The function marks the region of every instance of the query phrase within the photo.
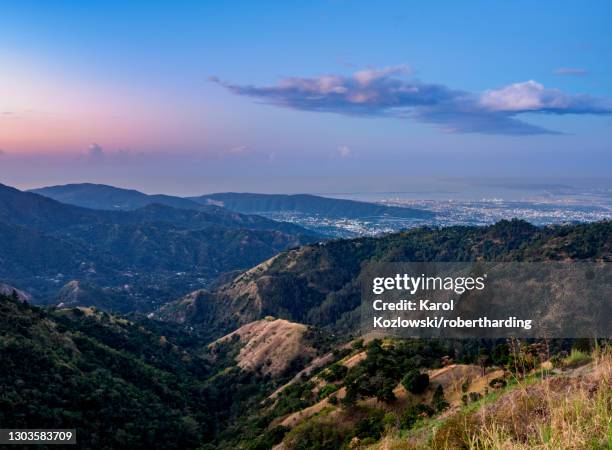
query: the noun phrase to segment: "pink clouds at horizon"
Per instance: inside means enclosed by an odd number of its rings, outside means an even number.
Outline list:
[[[72,154],[80,152],[92,142],[99,142],[106,148],[127,148],[151,150],[176,147],[191,148],[202,145],[206,140],[206,128],[199,123],[198,132],[194,134],[194,114],[168,104],[161,93],[143,90],[138,87],[97,82],[90,80],[68,79],[48,74],[42,75],[35,68],[13,67],[0,73],[0,147],[8,154]]]

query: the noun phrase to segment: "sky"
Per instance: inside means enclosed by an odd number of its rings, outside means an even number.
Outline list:
[[[427,180],[452,177],[547,180],[554,178],[609,179],[612,165],[612,3],[567,1],[381,2],[337,0],[298,2],[146,1],[122,2],[0,1],[0,182],[23,188],[74,182],[99,182],[154,192],[190,195],[219,191],[294,192],[335,192],[403,190]]]

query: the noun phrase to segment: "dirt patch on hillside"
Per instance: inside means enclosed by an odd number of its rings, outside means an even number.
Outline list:
[[[304,334],[307,330],[307,326],[281,319],[267,318],[247,324],[215,342],[220,343],[238,336],[242,347],[236,359],[238,366],[245,370],[256,372],[266,375],[277,376],[284,372],[296,358],[312,358],[316,353],[315,349],[307,345],[303,341]]]
[[[362,361],[366,359],[367,358],[367,354],[364,350],[363,352],[361,352],[351,356],[344,361],[342,361],[342,365],[350,369],[350,368],[354,367]]]

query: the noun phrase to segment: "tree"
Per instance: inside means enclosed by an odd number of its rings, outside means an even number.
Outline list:
[[[347,407],[350,407],[355,405],[358,399],[358,389],[356,384],[354,383],[353,383],[349,385],[348,384],[345,397],[342,400],[343,405]]]
[[[410,406],[406,409],[402,415],[400,422],[402,428],[407,429],[411,428],[418,420],[422,418],[427,417],[433,414],[433,410],[428,406],[422,403],[418,403]]]
[[[434,393],[432,400],[432,404],[436,412],[442,411],[450,406],[448,402],[445,399],[442,385],[438,385]]]
[[[376,392],[376,396],[377,400],[388,403],[390,403],[396,400],[396,397],[393,391],[394,387],[394,384],[392,380],[385,380]]]
[[[337,363],[333,364],[327,369],[321,373],[321,377],[328,382],[333,382],[342,380],[348,371],[347,367],[341,364]]]
[[[485,348],[481,348],[477,359],[478,365],[480,366],[481,370],[481,376],[485,375],[487,365],[490,359],[486,349]]]
[[[406,374],[402,380],[402,385],[410,392],[414,394],[418,394],[425,391],[429,384],[429,375],[422,373],[417,369],[413,369]]]

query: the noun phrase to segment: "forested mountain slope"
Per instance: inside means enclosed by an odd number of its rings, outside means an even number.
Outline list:
[[[349,240],[340,240],[305,246],[283,253],[242,274],[213,292],[202,290],[192,293],[188,297],[166,305],[158,311],[157,316],[163,319],[204,326],[219,333],[267,315],[272,315],[303,323],[325,326],[336,331],[352,332],[359,322],[356,309],[361,302],[360,279],[365,264],[370,261],[474,261],[479,259],[493,261],[588,260],[612,260],[612,223],[608,222],[539,228],[522,221],[501,221],[489,227],[452,227],[436,229],[421,228],[377,238],[364,238]]]
[[[112,296],[121,296],[125,302],[113,302],[108,308],[121,311],[147,310],[198,287],[207,285],[224,272],[248,268],[286,249],[321,239],[321,237],[296,225],[281,223],[255,216],[246,216],[215,207],[198,210],[180,209],[154,204],[132,211],[100,211],[69,205],[35,194],[0,185],[0,279],[31,293],[34,301],[41,303],[53,302],[61,287],[74,279],[112,290]],[[104,298],[97,305],[104,306]]]

